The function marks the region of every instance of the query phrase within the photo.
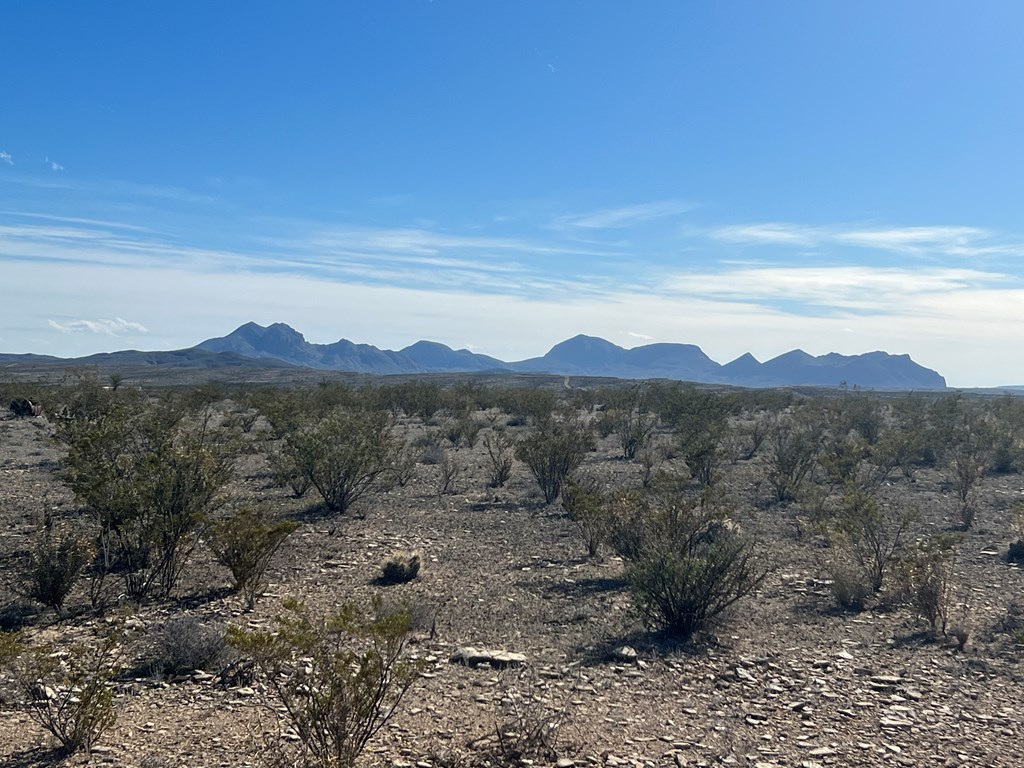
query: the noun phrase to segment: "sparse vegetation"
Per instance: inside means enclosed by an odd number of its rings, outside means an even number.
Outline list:
[[[306,423],[287,437],[287,449],[299,470],[319,492],[327,509],[332,512],[342,514],[376,486],[380,477],[389,470],[400,447],[393,433],[394,421],[390,415],[381,410],[349,409],[337,407],[316,423]]]
[[[77,582],[83,570],[93,557],[94,551],[90,543],[81,534],[55,525],[52,515],[47,511],[35,535],[35,541],[29,560],[25,578],[24,595],[52,609],[60,616],[66,599]]]
[[[228,649],[224,629],[205,625],[193,616],[183,616],[168,621],[154,634],[151,640],[152,666],[160,673],[168,677],[216,668],[217,664],[225,658]]]
[[[250,390],[260,423],[246,434],[238,418],[248,390],[227,386],[141,392],[134,385],[105,390],[87,375],[59,388],[19,385],[15,390],[45,405],[49,420],[0,420],[12,450],[2,460],[9,558],[0,559],[0,627],[20,629],[20,642],[0,634],[0,656],[24,672],[37,652],[60,662],[46,685],[58,697],[74,654],[91,652],[106,625],[121,616],[144,633],[130,646],[134,672],[104,680],[92,702],[136,691],[146,675],[166,678],[103,733],[120,759],[142,763],[140,745],[179,761],[174,718],[193,725],[173,694],[204,692],[268,705],[281,716],[279,764],[334,765],[370,745],[385,760],[442,759],[452,766],[553,760],[572,748],[559,713],[594,714],[592,693],[622,680],[646,695],[675,667],[674,644],[697,638],[685,661],[693,694],[728,712],[745,669],[757,678],[761,659],[784,659],[794,680],[827,660],[838,697],[864,687],[851,670],[870,659],[879,674],[916,678],[930,662],[924,647],[969,650],[997,678],[1024,653],[1024,621],[1005,608],[1015,575],[993,552],[1024,558],[1024,525],[1014,527],[1016,401],[969,396],[739,392],[670,384],[552,384],[540,393],[476,386],[301,386]],[[345,702],[377,700],[363,684],[380,670],[371,626],[397,613],[409,615],[399,660],[426,659],[408,720],[357,747],[367,729],[330,708]],[[330,515],[295,498],[312,475],[299,470],[297,447],[315,433],[324,456],[380,455],[379,473],[348,500],[372,513],[367,518]],[[495,666],[539,671],[533,684],[499,692],[491,673],[459,680],[453,690],[441,647],[464,644],[496,657]],[[966,498],[985,524],[959,544],[942,534],[964,509],[955,467],[972,440],[981,448]],[[161,600],[159,523],[185,515],[173,600]],[[244,741],[256,707],[244,707],[224,729],[242,759],[254,759],[265,743]],[[213,467],[222,459],[230,470],[206,506],[182,501],[206,487],[183,467]],[[280,622],[265,619],[268,575],[275,593],[304,596],[311,608],[289,604]],[[637,417],[659,425],[628,462],[622,438]],[[366,613],[347,606],[338,625],[335,606],[366,595],[389,596],[395,605]],[[235,621],[232,637],[261,635],[267,655],[225,647],[223,625]],[[417,730],[439,716],[467,738],[453,741]],[[493,701],[501,714],[490,729],[464,697]],[[373,424],[383,450],[371,449],[349,423]],[[468,418],[482,426],[474,445],[451,429]],[[16,750],[26,748],[47,726],[12,732]],[[644,700],[645,717],[672,717],[657,698]],[[189,760],[216,760],[207,746],[194,745]],[[602,750],[620,744],[618,726],[610,726]],[[80,511],[58,481],[73,478]],[[539,509],[533,488],[562,505]],[[13,704],[15,690],[0,677],[0,697]],[[402,549],[415,541],[430,549],[431,558]],[[43,691],[25,683],[14,675],[24,697]],[[517,448],[530,475],[513,472]],[[612,427],[600,443],[591,434],[600,424]],[[567,676],[582,661],[584,674],[573,684]],[[112,537],[115,522],[136,537]],[[836,727],[859,736],[857,722]],[[149,592],[129,590],[150,578]]]
[[[720,495],[711,489],[696,496],[687,496],[670,485],[656,494],[637,495],[629,499],[635,506],[627,518],[620,517],[619,526],[629,528],[626,536],[613,539],[620,544],[620,554],[627,560],[626,576],[638,610],[649,625],[673,637],[687,639],[707,626],[734,603],[752,593],[763,581],[767,572],[747,540],[737,530]]]
[[[208,541],[217,561],[232,572],[234,589],[242,593],[249,611],[253,609],[256,599],[262,592],[265,575],[272,558],[284,542],[299,526],[295,521],[271,521],[263,510],[242,506],[226,518],[213,525],[208,534]]]
[[[102,573],[122,572],[127,594],[136,599],[167,595],[173,590],[209,516],[224,501],[223,490],[232,474],[233,448],[214,432],[209,409],[197,413],[172,400],[156,405],[111,396],[97,407],[86,407],[66,419],[59,432],[68,445],[68,482],[78,497],[91,511],[97,528]]]
[[[113,677],[121,668],[120,636],[115,633],[88,643],[78,643],[63,649],[45,645],[21,646],[11,638],[2,644],[16,681],[29,705],[25,711],[54,738],[63,752],[69,754],[82,750],[89,751],[115,723],[118,716],[114,701]]]
[[[233,626],[229,628],[229,638],[234,648],[254,658],[298,738],[298,759],[304,764],[332,768],[353,766],[371,738],[391,719],[415,678],[415,666],[402,658],[410,623],[404,611],[368,618],[350,603],[328,618],[316,617],[298,602],[287,602],[286,612],[277,616],[275,631],[249,631]]]
[[[559,496],[562,485],[568,475],[580,466],[593,445],[593,436],[589,428],[583,424],[574,416],[564,416],[560,418],[550,418],[519,443],[515,456],[528,467],[536,480],[547,504],[554,502]]]
[[[576,478],[569,476],[564,484],[562,494],[562,505],[569,517],[576,523],[587,549],[588,556],[595,559],[600,553],[601,544],[607,539],[610,528],[610,513],[606,496],[597,481],[589,477]]]

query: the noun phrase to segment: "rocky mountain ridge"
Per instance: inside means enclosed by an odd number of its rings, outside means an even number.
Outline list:
[[[879,351],[850,356],[832,353],[816,357],[797,349],[762,363],[748,353],[725,365],[712,360],[697,345],[677,343],[657,343],[626,349],[600,338],[581,334],[555,345],[543,356],[510,363],[464,349],[458,351],[437,342],[421,341],[395,352],[343,339],[331,344],[308,343],[302,334],[282,322],[263,327],[255,323],[247,323],[226,336],[207,340],[194,347],[201,351],[236,355],[252,359],[280,361],[308,368],[380,374],[501,371],[643,379],[659,378],[750,387],[849,385],[875,389],[945,389],[946,383],[942,375],[913,361],[908,354],[894,355]]]

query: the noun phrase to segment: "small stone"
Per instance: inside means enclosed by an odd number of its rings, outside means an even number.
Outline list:
[[[627,661],[636,661],[638,657],[637,651],[632,647],[624,645],[614,650],[613,655],[616,659]]]

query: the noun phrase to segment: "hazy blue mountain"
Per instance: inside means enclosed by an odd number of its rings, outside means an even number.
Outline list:
[[[400,351],[383,350],[371,345],[354,343],[346,339],[330,344],[316,344],[307,342],[302,334],[282,322],[265,327],[249,322],[226,336],[201,342],[196,348],[216,352],[232,352],[259,359],[272,358],[308,368],[382,374],[494,370],[506,367],[501,361],[465,350],[456,351],[440,343],[425,341],[418,342]]]
[[[401,350],[399,354],[403,355],[426,371],[447,372],[456,370],[473,371],[496,370],[507,368],[507,364],[498,359],[464,350],[453,350],[446,345],[435,342],[421,340]]]
[[[346,371],[381,375],[441,372],[513,371],[578,376],[597,376],[635,379],[658,378],[751,387],[801,386],[857,386],[873,389],[945,389],[943,376],[914,362],[909,355],[891,355],[882,351],[850,356],[832,353],[816,357],[797,349],[762,363],[748,353],[722,366],[693,344],[659,343],[626,349],[598,337],[579,335],[555,345],[541,357],[509,363],[464,349],[458,351],[439,343],[423,340],[396,352],[343,339],[331,344],[312,344],[288,324],[278,323],[265,327],[249,322],[224,337],[209,339],[190,349],[165,352],[126,351],[66,360],[36,355],[0,355],[0,364],[25,362],[58,364],[147,365],[208,368],[257,364],[269,367],[296,366],[313,369]]]
[[[197,348],[220,352],[230,352],[255,358],[272,358],[307,367],[382,374],[429,372],[465,372],[489,370],[507,370],[581,376],[601,376],[638,379],[660,378],[753,387],[794,386],[854,386],[890,389],[944,389],[945,381],[939,374],[914,362],[908,355],[891,355],[881,351],[851,356],[832,353],[816,357],[797,349],[762,363],[748,353],[723,366],[707,356],[697,345],[676,343],[659,343],[626,349],[601,338],[581,334],[557,344],[541,357],[509,363],[465,350],[456,351],[437,342],[421,341],[395,352],[344,340],[328,345],[309,344],[299,332],[280,322],[265,328],[249,322],[225,337],[202,342]]]
[[[695,345],[662,343],[643,346],[627,350],[603,339],[581,335],[555,345],[545,356],[508,364],[516,370],[570,375],[611,376],[622,378],[664,378],[697,381],[719,381],[721,366],[709,358]]]

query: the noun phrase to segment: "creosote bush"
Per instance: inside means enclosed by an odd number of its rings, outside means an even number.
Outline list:
[[[257,597],[262,593],[264,578],[272,558],[284,542],[299,526],[295,521],[271,521],[263,510],[241,507],[229,517],[213,525],[208,532],[207,540],[218,562],[232,572],[234,590],[242,592],[249,610],[253,609]]]
[[[826,522],[826,528],[836,546],[852,560],[873,592],[878,592],[881,588],[890,565],[898,559],[904,550],[911,527],[918,518],[916,510],[899,504],[889,503],[883,505],[873,493],[860,488],[848,487],[831,519]]]
[[[668,483],[651,493],[624,494],[616,503],[611,541],[626,561],[626,578],[639,613],[650,626],[671,636],[685,640],[708,626],[728,608],[757,589],[768,572],[728,515],[728,509],[720,493],[713,489],[706,489],[698,495],[689,495]]]
[[[114,633],[95,642],[62,648],[50,646],[25,647],[9,635],[0,645],[0,656],[6,656],[16,682],[30,704],[25,711],[51,735],[68,755],[81,750],[89,751],[116,721],[117,715],[113,693],[113,677],[122,670],[119,635]]]
[[[946,633],[951,615],[953,592],[953,571],[956,560],[956,537],[949,535],[937,535],[918,542],[899,562],[901,589],[907,600],[916,613],[928,623],[931,631]]]
[[[68,482],[78,498],[90,509],[98,530],[98,546],[101,557],[100,576],[117,571],[123,573],[127,594],[134,599],[166,596],[174,589],[209,514],[224,501],[222,492],[232,474],[234,446],[212,427],[210,409],[196,411],[169,396],[157,406],[120,392],[73,413],[60,424],[58,433],[68,445]]]
[[[93,557],[94,550],[90,542],[78,533],[56,527],[50,514],[46,513],[38,530],[25,575],[24,595],[54,610],[58,616],[62,616],[64,602],[77,582],[83,570]]]
[[[229,640],[236,649],[252,658],[260,669],[298,739],[293,763],[324,768],[351,768],[372,737],[391,719],[415,679],[417,666],[403,659],[410,619],[404,611],[367,616],[352,604],[344,605],[336,614],[325,618],[314,616],[298,601],[286,601],[285,612],[276,617],[274,631],[248,631],[232,625],[228,631]],[[286,753],[290,747],[282,742],[281,750]]]
[[[503,487],[510,478],[514,461],[515,441],[504,429],[493,429],[485,435],[483,443],[488,455],[489,462],[488,487],[495,488]]]
[[[597,481],[590,477],[577,477],[569,476],[562,488],[562,507],[578,527],[588,552],[588,557],[595,558],[600,554],[600,547],[608,535],[610,524],[610,514],[606,495]]]
[[[381,476],[393,466],[395,457],[401,447],[393,433],[394,419],[389,413],[380,410],[348,409],[337,407],[320,420],[305,424],[287,436],[287,450],[301,473],[306,476],[320,494],[327,509],[332,512],[343,513],[377,485]]]
[[[594,438],[591,430],[574,416],[567,416],[561,419],[549,419],[540,425],[529,435],[521,439],[516,450],[516,457],[527,465],[537,482],[544,497],[545,503],[550,504],[558,498],[565,478],[581,465],[586,455],[594,447]]]

